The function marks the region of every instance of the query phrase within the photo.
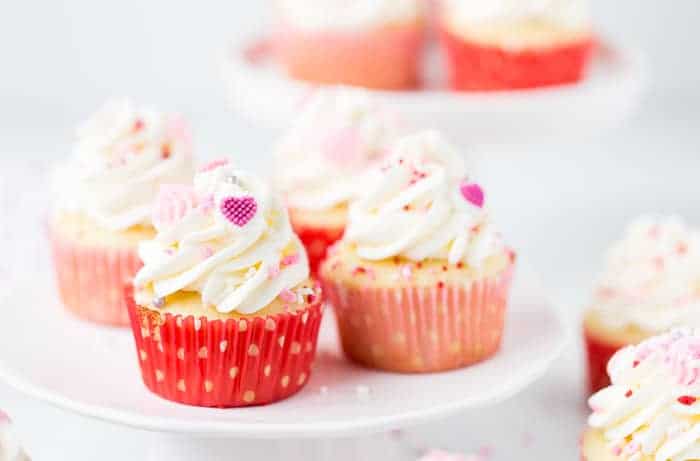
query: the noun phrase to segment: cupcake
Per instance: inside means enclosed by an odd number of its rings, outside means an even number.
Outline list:
[[[182,117],[132,105],[129,101],[114,101],[107,104],[78,128],[71,160],[56,170],[53,183],[55,201],[48,224],[49,235],[60,295],[67,309],[85,319],[104,324],[128,325],[128,316],[123,304],[123,283],[134,276],[140,265],[137,253],[138,242],[153,238],[155,231],[150,223],[151,205],[162,184],[186,182],[193,174],[191,132]]]
[[[342,0],[277,0],[275,42],[276,52],[290,76],[297,79],[324,84],[344,84],[379,89],[396,89],[415,88],[419,83],[419,70],[423,44],[423,21],[422,0],[356,0],[351,2]]]
[[[532,88],[577,82],[582,79],[594,48],[594,38],[586,0],[442,0],[439,24],[442,47],[447,60],[450,86],[455,90],[466,91],[474,90],[479,91]]]
[[[700,324],[700,233],[687,227],[680,219],[675,217],[665,218],[641,217],[630,225],[623,240],[614,245],[609,252],[607,264],[598,284],[591,307],[587,309],[584,319],[584,332],[589,372],[589,391],[594,392],[610,384],[605,367],[613,353],[624,346],[634,344],[676,326],[694,326]]]
[[[29,458],[22,448],[20,444],[11,421],[9,417],[5,413],[0,410],[0,461],[29,461]]]
[[[153,221],[158,231],[154,239],[140,244],[139,254],[144,263],[126,297],[144,383],[154,393],[168,400],[191,405],[211,407],[233,407],[267,404],[288,397],[303,388],[310,375],[322,313],[320,288],[310,280],[307,257],[301,243],[293,232],[285,209],[266,183],[245,172],[236,170],[227,161],[217,161],[204,168],[194,177],[194,186],[170,186],[162,190],[154,208]]]
[[[593,412],[588,420],[589,429],[583,435],[581,443],[582,459],[586,461],[688,461],[700,459],[700,379],[700,332],[695,329],[680,329],[646,340],[636,346],[627,346],[616,353],[608,364],[612,384],[591,397],[589,403]]]
[[[463,159],[437,133],[427,132],[410,136],[399,141],[373,183],[367,185],[365,195],[350,206],[347,230],[341,240],[331,248],[319,271],[326,295],[335,310],[343,349],[351,360],[369,367],[398,372],[434,372],[462,367],[485,359],[497,352],[501,342],[507,301],[514,265],[514,255],[504,245],[499,235],[493,228],[484,205],[484,193],[480,186],[466,175]]]
[[[397,135],[397,122],[393,115],[375,103],[366,92],[340,89],[315,91],[306,104],[302,112],[276,150],[276,162],[275,185],[285,199],[294,229],[304,243],[308,253],[312,272],[315,273],[319,263],[326,253],[327,247],[340,238],[344,231],[349,203],[357,197],[361,189],[358,185],[363,183],[369,167],[380,161]]]

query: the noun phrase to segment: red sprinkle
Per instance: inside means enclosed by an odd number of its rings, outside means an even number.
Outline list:
[[[682,404],[685,405],[689,406],[694,404],[695,403],[697,399],[695,397],[686,395],[678,398],[677,401]]]
[[[443,265],[442,268],[442,270],[446,272],[448,269],[449,268],[445,265]]]
[[[464,266],[463,262],[461,261],[459,261],[456,265],[458,269],[462,269]]]
[[[353,270],[353,275],[364,274],[368,271],[363,267],[359,266]]]
[[[635,368],[640,364],[640,361],[639,360],[635,360],[632,365],[634,369]]]
[[[440,281],[439,281],[437,285],[438,289],[443,289],[445,285],[444,282]]]
[[[422,266],[422,262],[417,262],[416,265],[416,267],[420,269]]]
[[[168,159],[171,155],[171,149],[169,144],[163,144],[162,148],[161,149],[161,157],[165,159]]]
[[[405,211],[409,211],[411,209],[410,204],[409,206],[408,204],[404,206],[403,209]]]
[[[688,251],[688,246],[684,242],[680,242],[677,246],[676,250],[679,255],[685,255]]]
[[[629,398],[629,396],[630,398],[633,394],[632,390],[628,390],[625,394],[625,397]]]
[[[139,119],[137,119],[134,123],[133,127],[133,131],[136,132],[137,132],[144,128],[145,124],[143,120]]]

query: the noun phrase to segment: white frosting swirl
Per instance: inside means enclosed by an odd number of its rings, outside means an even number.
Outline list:
[[[700,232],[688,228],[678,217],[658,218],[641,216],[628,227],[624,239],[613,246],[608,255],[606,268],[600,279],[594,301],[594,305],[604,323],[614,328],[620,328],[630,325],[637,326],[648,332],[662,332],[674,326],[700,326]]]
[[[282,22],[297,28],[308,30],[319,30],[341,28],[363,28],[414,22],[422,16],[422,7],[421,0],[355,0],[351,1],[343,0],[277,0],[278,13]]]
[[[444,15],[454,24],[462,24],[469,25],[489,23],[509,23],[535,19],[549,22],[559,25],[576,29],[589,27],[590,19],[588,0],[444,0]]]
[[[370,260],[378,260],[400,256],[416,261],[427,259],[447,259],[451,264],[463,261],[474,267],[479,267],[485,259],[505,250],[499,235],[492,229],[488,214],[482,207],[483,203],[472,203],[462,191],[466,187],[481,190],[479,186],[465,179],[466,169],[462,158],[437,132],[424,132],[404,138],[396,144],[390,162],[377,173],[377,177],[369,187],[365,195],[350,206],[348,226],[343,240],[357,244],[357,252],[360,257]]]
[[[56,170],[53,184],[57,210],[85,213],[99,225],[110,230],[124,230],[135,225],[148,223],[151,204],[161,184],[187,182],[193,173],[192,144],[189,128],[180,116],[161,113],[151,109],[134,107],[129,101],[111,101],[77,129],[77,139],[70,163]]]
[[[687,461],[700,459],[700,395],[700,334],[699,330],[683,329],[652,338],[636,346],[629,346],[617,352],[609,362],[608,369],[612,384],[591,397],[589,403],[593,411],[588,421],[591,427],[601,430],[615,459],[631,461],[643,459],[653,459],[657,461]]]
[[[361,184],[369,166],[379,161],[397,135],[398,126],[395,116],[381,107],[365,91],[335,88],[316,90],[293,125],[276,150],[276,187],[283,193],[288,204],[294,208],[309,210],[327,210],[347,203],[357,197],[361,189],[356,185]]]
[[[309,277],[308,261],[300,241],[293,232],[285,209],[266,183],[251,175],[224,163],[195,175],[193,193],[189,196],[186,191],[169,193],[168,198],[158,205],[154,217],[159,224],[159,231],[155,239],[141,244],[138,251],[145,265],[136,276],[134,283],[137,288],[137,303],[151,304],[150,296],[160,299],[180,291],[199,292],[204,305],[215,307],[218,312],[225,313],[236,311],[243,314],[255,313],[268,305],[282,292],[296,287]]]

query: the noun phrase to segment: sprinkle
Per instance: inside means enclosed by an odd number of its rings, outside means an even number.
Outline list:
[[[616,445],[611,448],[611,453],[615,456],[619,456],[622,452],[622,448],[618,445]]]
[[[410,204],[406,204],[408,205],[404,205],[403,210],[406,211],[410,211],[411,207]]]
[[[297,297],[295,293],[291,290],[290,289],[286,289],[281,292],[279,296],[282,301],[289,303],[294,303],[297,301]]]
[[[352,271],[353,275],[363,274],[367,273],[367,271],[364,267],[358,266]]]
[[[220,204],[220,210],[224,217],[236,226],[241,227],[245,226],[256,215],[258,206],[255,198],[251,196],[239,197],[230,196],[223,199]]]
[[[229,160],[225,158],[219,158],[221,159],[216,159],[206,164],[199,169],[199,172],[208,172],[218,168],[229,164]]]
[[[271,266],[268,270],[268,279],[272,280],[276,278],[280,274],[280,270],[279,265],[273,265],[275,266]]]
[[[166,143],[167,144],[163,144],[161,148],[161,156],[163,159],[167,159],[170,158],[172,152],[171,151],[171,147],[170,145]]]
[[[682,255],[683,255],[687,254],[688,250],[688,245],[684,242],[679,242],[676,248],[676,250],[677,254]]]
[[[464,267],[464,263],[461,261],[459,261],[456,265],[456,266],[458,269],[462,269]]]
[[[214,250],[209,246],[205,246],[205,247],[201,249],[201,251],[203,259],[206,259],[210,257],[214,254]]]
[[[422,262],[417,262],[416,264],[416,268],[420,269],[421,267],[422,269]]]
[[[439,281],[437,285],[438,289],[443,289],[445,287],[445,283],[443,281]]]
[[[167,248],[166,250],[165,248],[165,253],[170,256],[172,256],[175,252],[176,251],[172,248]]]
[[[625,393],[625,397],[628,398],[632,396],[633,395],[633,391],[631,389],[629,390]]]
[[[165,304],[165,298],[163,297],[157,297],[153,299],[153,306],[159,309],[163,308]]]
[[[293,253],[282,258],[281,263],[284,266],[290,266],[298,263],[300,259],[300,257],[298,253]]]
[[[134,123],[132,129],[135,132],[137,132],[143,129],[145,125],[144,121],[141,119],[137,119]]]
[[[443,264],[442,269],[445,273],[448,269],[449,268],[445,265],[444,266]]]
[[[677,399],[679,403],[680,403],[687,406],[693,405],[696,401],[697,399],[693,396],[686,395],[682,396]]]
[[[636,368],[640,363],[640,361],[639,360],[635,360],[632,365],[633,368]]]
[[[469,183],[465,181],[460,185],[460,191],[462,195],[465,200],[480,208],[482,208],[484,204],[484,193],[482,187],[475,183]]]

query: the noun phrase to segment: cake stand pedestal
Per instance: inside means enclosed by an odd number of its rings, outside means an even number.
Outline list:
[[[99,327],[77,320],[66,313],[58,301],[50,273],[34,273],[31,280],[18,281],[0,302],[4,315],[0,328],[0,378],[29,396],[81,415],[154,432],[150,459],[174,461],[196,460],[261,459],[313,460],[378,459],[392,461],[414,456],[391,431],[443,418],[455,413],[496,403],[517,393],[543,374],[560,353],[567,337],[562,323],[530,271],[520,270],[516,278],[502,349],[490,360],[461,370],[427,375],[401,375],[368,370],[347,362],[340,352],[330,309],[322,327],[317,360],[310,380],[301,392],[289,399],[272,405],[228,410],[191,407],[168,402],[150,394],[142,384],[131,332],[127,330]]]
[[[621,45],[603,44],[598,48],[586,78],[579,83],[538,89],[491,92],[453,92],[446,88],[446,77],[438,49],[428,50],[424,68],[425,87],[412,91],[368,91],[381,103],[396,111],[409,128],[416,130],[431,129],[441,130],[457,143],[463,145],[510,145],[558,140],[570,141],[595,135],[614,126],[628,117],[636,107],[648,82],[648,72],[643,54]],[[222,74],[230,107],[253,121],[278,129],[286,128],[296,116],[303,101],[317,85],[289,79],[275,61],[273,48],[264,40],[252,40],[230,46],[222,59]]]

